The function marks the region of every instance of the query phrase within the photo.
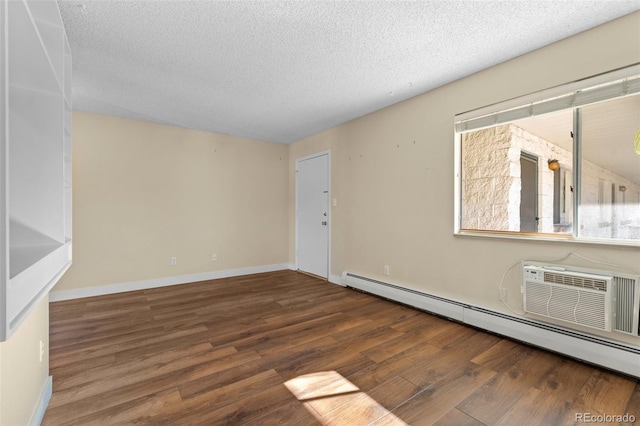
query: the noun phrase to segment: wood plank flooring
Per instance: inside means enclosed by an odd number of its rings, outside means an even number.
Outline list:
[[[292,271],[275,272],[54,303],[50,304],[50,372],[53,377],[53,393],[43,425],[100,425],[119,424],[190,425],[244,424],[253,425],[414,425],[575,424],[577,413],[620,415],[628,413],[640,420],[640,384],[635,380],[403,306]]]

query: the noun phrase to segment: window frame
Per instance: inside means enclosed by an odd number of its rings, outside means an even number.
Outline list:
[[[626,246],[640,246],[640,240],[586,237],[579,235],[580,221],[582,161],[581,142],[581,107],[620,97],[614,96],[590,102],[576,100],[582,91],[624,79],[640,75],[640,62],[633,65],[511,99],[455,115],[454,124],[454,235],[525,240],[549,241]],[[537,107],[542,110],[549,105],[554,106],[566,101],[565,99],[579,104],[544,111],[534,115],[569,109],[573,109],[573,123],[572,182],[573,186],[572,217],[573,228],[571,234],[549,233],[463,229],[461,226],[462,218],[462,134],[475,129],[489,128],[515,121],[524,117],[516,115],[526,113],[527,107],[531,112]],[[471,129],[463,127],[474,120],[479,123],[487,123]],[[499,120],[499,114],[507,118],[510,114],[516,118],[497,121],[491,124],[491,120]],[[633,95],[640,96],[640,92],[632,92]]]

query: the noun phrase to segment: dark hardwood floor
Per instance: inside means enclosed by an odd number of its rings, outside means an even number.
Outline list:
[[[50,372],[53,377],[53,393],[43,425],[105,425],[110,424],[213,425],[217,424],[290,425],[334,424],[339,425],[433,424],[444,425],[541,425],[574,424],[578,413],[617,415],[630,414],[640,420],[640,386],[636,380],[531,347],[413,309],[290,271],[276,272],[60,302],[50,304]]]

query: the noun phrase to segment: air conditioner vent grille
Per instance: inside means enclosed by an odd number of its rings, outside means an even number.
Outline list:
[[[554,286],[546,283],[526,282],[525,311],[560,320],[604,330],[611,329],[607,323],[606,298],[606,294],[604,293],[567,287]]]
[[[583,277],[565,274],[545,271],[544,274],[544,281],[550,283],[561,284],[575,287],[579,287],[592,289],[605,292],[607,291],[607,282],[606,280]]]
[[[614,277],[614,281],[616,285],[616,292],[615,305],[616,309],[615,322],[615,329],[629,334],[638,335],[637,314],[638,316],[637,308],[633,302],[637,299],[636,288],[636,282],[634,279],[621,277]]]

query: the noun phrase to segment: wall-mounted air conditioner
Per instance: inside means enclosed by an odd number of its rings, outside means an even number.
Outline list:
[[[640,277],[621,273],[533,262],[523,262],[523,282],[522,286],[523,306],[525,312],[608,332],[614,331],[639,336],[640,298]]]

